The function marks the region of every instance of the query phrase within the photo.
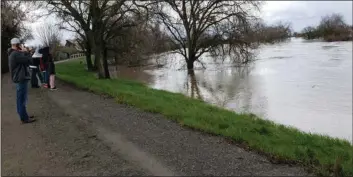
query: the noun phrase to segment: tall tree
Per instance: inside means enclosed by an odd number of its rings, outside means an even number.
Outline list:
[[[316,27],[307,27],[302,30],[302,35],[307,39],[312,39],[321,38],[326,41],[343,41],[352,40],[351,31],[351,26],[345,23],[343,16],[341,14],[333,13],[334,14],[327,15],[322,17],[320,22],[318,26]]]
[[[228,44],[228,49],[234,49],[241,46],[240,44],[247,44],[246,42],[239,39],[234,35],[237,30],[243,31],[248,25],[247,23],[253,9],[258,10],[259,4],[261,3],[254,1],[239,1],[217,0],[202,1],[188,0],[164,0],[158,4],[158,7],[156,13],[158,19],[166,28],[173,38],[176,46],[179,46],[178,52],[185,58],[188,70],[193,70],[195,61],[198,61],[203,54],[223,45],[226,43]]]
[[[99,66],[104,68],[104,76],[109,76],[108,64],[107,59],[108,50],[107,46],[110,40],[117,36],[121,36],[121,30],[128,27],[137,26],[138,20],[130,20],[134,17],[140,18],[145,17],[149,17],[145,15],[147,13],[150,3],[146,2],[139,3],[133,0],[133,1],[126,0],[112,1],[107,0],[103,1],[96,1],[92,0],[90,3],[90,9],[92,13],[92,25],[95,50],[95,57],[99,57],[97,59],[103,62]],[[103,57],[103,60],[99,59]]]
[[[322,35],[324,36],[335,35],[339,35],[345,31],[347,31],[348,25],[346,24],[342,15],[337,13],[332,13],[334,14],[323,16],[321,19],[320,23],[317,28]]]
[[[91,56],[92,52],[92,46],[93,42],[91,37],[92,35],[92,20],[91,22],[92,17],[90,9],[90,2],[81,0],[77,1],[63,0],[58,1],[52,0],[43,2],[38,5],[47,10],[49,14],[40,15],[43,16],[47,16],[53,14],[60,20],[58,24],[60,24],[60,28],[69,31],[76,33],[82,40],[83,38],[84,49],[86,57],[87,69],[91,71],[95,70],[98,66],[92,64]]]
[[[56,50],[59,44],[60,44],[61,36],[59,28],[53,24],[49,23],[45,23],[42,25],[39,26],[41,27],[37,27],[35,31],[35,36],[40,40],[41,44],[41,45],[45,46],[50,47],[50,48],[54,54]]]
[[[29,18],[30,17],[26,13],[31,9],[27,6],[26,8],[17,8],[21,6],[26,2],[18,1],[8,1],[4,0],[2,1],[1,2],[1,73],[5,73],[9,71],[8,64],[7,50],[10,46],[10,40],[15,37],[19,38],[23,42],[28,39],[32,38],[30,31],[25,27],[23,22]]]
[[[91,0],[87,1],[81,0],[77,1],[67,0],[52,0],[44,2],[49,12],[54,13],[64,19],[70,19],[70,21],[74,21],[77,25],[84,33],[84,35],[94,49],[95,61],[97,61],[96,65],[98,69],[98,78],[110,78],[107,60],[107,50],[106,45],[107,41],[116,35],[115,30],[131,25],[132,24],[124,23],[126,18],[131,17],[132,14],[139,14],[139,11],[143,9],[147,9],[145,5],[140,5],[134,1],[122,0],[113,1],[107,0]]]
[[[91,41],[89,37],[82,29],[83,28],[79,26],[81,25],[75,21],[74,20],[70,21],[66,18],[65,23],[60,23],[63,24],[59,27],[62,29],[73,32],[76,34],[75,40],[83,51],[85,53],[87,68],[88,71],[94,71],[98,68],[97,67],[96,65],[93,65],[91,57],[92,53],[92,46]],[[95,59],[95,64],[98,63]]]

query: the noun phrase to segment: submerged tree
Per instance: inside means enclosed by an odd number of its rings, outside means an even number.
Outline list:
[[[339,29],[343,29],[347,27],[347,25],[344,21],[344,19],[342,15],[340,14],[335,14],[334,12],[334,14],[323,16],[317,28],[320,33],[324,36],[331,35],[333,34],[334,35],[340,32]]]
[[[334,41],[338,40],[343,41],[351,39],[350,35],[350,31],[349,27],[345,22],[343,16],[340,14],[335,13],[333,14],[322,17],[320,23],[317,28],[318,31],[324,39],[326,41]]]
[[[315,39],[320,38],[325,40],[326,41],[341,41],[352,40],[351,31],[351,27],[345,23],[343,16],[339,14],[335,13],[334,14],[323,16],[318,26],[316,27],[312,27],[310,26],[303,29],[302,34],[306,39]]]
[[[252,41],[250,42],[265,43],[273,43],[285,40],[292,36],[292,31],[291,24],[287,22],[284,22],[280,21],[276,23],[271,25],[265,24],[263,20],[261,19],[257,19],[257,20],[251,23],[251,25],[250,29],[246,35],[247,40]]]
[[[162,23],[173,38],[173,42],[178,48],[177,52],[181,54],[185,59],[188,70],[193,70],[195,61],[200,61],[200,57],[207,52],[222,47],[222,53],[227,53],[223,48],[227,43],[227,51],[240,52],[246,53],[246,48],[250,44],[242,39],[242,33],[248,29],[248,21],[253,10],[258,10],[259,2],[253,1],[236,1],[214,0],[205,1],[183,0],[165,0],[158,3],[158,7],[155,14],[159,22]]]
[[[319,36],[318,32],[316,28],[311,26],[307,26],[309,27],[305,27],[302,31],[302,36],[306,39],[314,39],[319,37]]]

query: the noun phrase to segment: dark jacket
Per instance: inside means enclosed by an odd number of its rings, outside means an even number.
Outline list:
[[[55,76],[55,65],[54,60],[50,54],[49,55],[48,65],[48,69],[49,75],[50,75],[54,74]]]
[[[20,83],[30,79],[29,65],[32,63],[32,60],[30,55],[20,51],[10,48],[9,50],[8,48],[8,52],[9,58],[8,56],[9,62],[9,67],[12,79],[14,83]]]
[[[35,66],[39,67],[40,63],[40,58],[33,58],[32,56],[32,61],[33,61],[32,65]]]
[[[44,71],[48,70],[49,55],[50,49],[49,51],[49,47],[45,47],[41,49],[40,48],[39,53],[42,54],[42,58],[41,59],[43,70],[46,70]]]

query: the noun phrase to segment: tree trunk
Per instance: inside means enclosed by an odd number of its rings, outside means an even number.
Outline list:
[[[110,77],[108,65],[107,58],[107,50],[105,46],[104,41],[98,36],[99,37],[95,38],[95,62],[98,69],[98,78],[101,79],[109,79]]]
[[[105,73],[103,65],[104,55],[104,51],[101,49],[104,49],[104,45],[103,47],[104,42],[101,35],[100,30],[96,30],[98,31],[92,31],[92,40],[94,48],[94,53],[95,55],[94,60],[94,64],[97,69],[98,77],[99,79],[103,79],[106,78],[105,75]]]
[[[118,57],[116,53],[114,58],[115,62],[115,68],[116,76],[118,76]]]
[[[105,47],[101,50],[103,50],[103,59],[102,57],[103,61],[103,64],[105,79],[110,79],[110,76],[107,58],[107,48]]]
[[[97,61],[97,65],[96,65],[98,72],[98,78],[100,79],[104,78],[104,70],[101,60],[102,62],[102,53],[99,47],[98,46],[95,50],[95,60]]]
[[[88,69],[89,67],[90,64],[91,66],[91,71],[97,71],[98,67],[98,63],[96,59],[96,57],[94,57],[94,61],[92,64],[92,59],[91,57],[92,53],[96,53],[95,52],[94,34],[92,31],[88,30],[89,31],[85,31],[86,37],[86,41],[85,45],[86,51],[87,52],[86,55],[86,59],[88,59],[87,55],[89,54],[89,59],[90,59],[87,63]],[[93,50],[93,52],[91,51]]]
[[[196,94],[196,98],[199,99],[203,100],[202,99],[202,98],[198,84],[196,78],[194,71],[195,70],[188,70],[188,77],[190,77],[191,93],[191,97],[194,98],[195,98],[195,94]]]
[[[188,59],[187,62],[187,69],[189,70],[193,70],[194,68],[194,60],[190,59]]]
[[[93,67],[96,72],[98,69],[99,63],[99,59],[96,57],[94,57],[94,66]]]
[[[92,52],[92,48],[89,39],[88,41],[88,37],[87,36],[87,41],[85,43],[85,50],[86,48],[85,53],[86,57],[87,69],[89,71],[94,71],[94,69],[91,58]],[[87,32],[86,34],[88,34]]]
[[[99,38],[95,38],[94,40],[95,42],[95,46],[94,50],[95,56],[95,67],[97,67],[98,71],[98,78],[101,79],[105,78],[103,65],[102,61],[103,59],[103,51],[100,49],[102,49],[101,44],[101,40],[100,42]]]
[[[93,71],[93,69],[94,71],[92,62],[91,57],[91,49],[86,49],[85,53],[86,57],[87,69],[89,71]]]
[[[187,63],[187,69],[189,70],[193,70],[194,68],[194,62],[196,59],[195,55],[196,55],[191,46],[189,44],[188,53],[188,57],[186,61]]]

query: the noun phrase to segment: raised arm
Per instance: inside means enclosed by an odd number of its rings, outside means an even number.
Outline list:
[[[14,58],[16,58],[16,62],[20,64],[32,64],[32,57],[30,55],[26,55],[23,53],[18,52],[17,55],[19,55]]]

